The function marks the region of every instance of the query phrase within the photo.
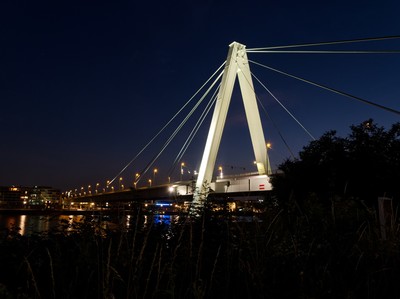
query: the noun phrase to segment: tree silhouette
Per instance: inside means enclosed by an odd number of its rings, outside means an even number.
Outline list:
[[[338,137],[335,131],[328,131],[317,140],[310,142],[299,154],[299,158],[295,160],[286,160],[279,166],[280,174],[273,177],[271,182],[278,199],[285,202],[294,197],[299,203],[312,194],[317,196],[320,200],[325,201],[334,198],[338,199],[355,198],[370,202],[380,196],[387,196],[399,198],[400,192],[400,123],[396,123],[388,130],[375,124],[371,118],[356,126],[351,126],[351,132],[347,138]]]

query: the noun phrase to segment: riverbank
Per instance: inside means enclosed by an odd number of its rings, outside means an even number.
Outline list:
[[[86,216],[97,215],[109,215],[132,214],[137,214],[139,210],[112,209],[93,210],[73,209],[8,209],[0,208],[0,215],[39,215],[43,216],[72,215],[82,215]],[[188,212],[171,210],[156,209],[154,210],[141,210],[139,214],[146,215],[186,215]],[[235,216],[255,216],[263,214],[250,211],[214,211],[213,214],[217,216],[228,216],[226,215]]]

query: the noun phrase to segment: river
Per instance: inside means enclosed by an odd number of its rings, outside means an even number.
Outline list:
[[[103,219],[99,219],[99,216],[95,217],[80,215],[59,215],[55,216],[43,215],[0,215],[0,231],[2,234],[17,233],[23,236],[29,236],[33,234],[38,234],[50,232],[65,231],[73,231],[78,223],[79,224],[89,221],[96,221],[108,227],[117,229],[123,227],[126,229],[131,229],[136,224],[135,217],[137,216],[127,214],[122,216],[115,216],[109,217],[105,215]],[[179,215],[141,215],[145,218],[140,222],[144,227],[152,221],[156,224],[161,224],[170,225],[179,219]]]

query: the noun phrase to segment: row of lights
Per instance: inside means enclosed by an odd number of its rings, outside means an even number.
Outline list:
[[[70,190],[64,193],[69,197],[74,196],[76,196],[93,195],[92,189],[92,185],[89,184],[87,187],[87,191],[84,190],[86,189],[82,186],[80,189]],[[110,184],[112,184],[110,180],[107,180],[104,188],[102,189],[103,193],[109,192],[113,192],[115,191],[115,187]],[[124,191],[125,187],[123,183],[123,177],[118,178],[118,189]],[[151,186],[152,182],[155,181],[156,174],[158,173],[158,169],[156,167],[153,171],[153,180],[151,179],[148,181],[151,188]],[[95,188],[95,194],[99,194],[100,193],[99,189],[100,183],[96,183]],[[136,172],[135,176],[134,185],[136,189],[137,181],[138,177],[139,178],[140,174]]]
[[[73,196],[77,196],[92,195],[92,185],[89,184],[87,187],[87,192],[83,186],[79,189],[71,190],[64,193],[69,197]],[[111,181],[107,179],[105,186],[106,187],[102,189],[103,193],[109,192],[113,192],[115,191],[115,187],[111,185]],[[158,169],[154,167],[153,172],[153,177],[152,179],[148,179],[149,186],[150,188],[154,182],[155,184],[157,173],[158,175]],[[124,190],[125,188],[124,184],[123,183],[123,176],[118,179],[119,190]],[[141,174],[137,173],[135,175],[135,179],[133,183],[133,184],[136,189],[137,185],[137,182]],[[96,183],[95,188],[95,194],[100,194],[99,189],[100,183]],[[183,161],[181,164],[181,179],[182,181],[182,176],[184,172],[183,169],[185,167],[185,163]],[[168,181],[170,182],[170,177],[168,177]],[[194,173],[197,174],[196,170]]]
[[[79,194],[77,189],[75,189],[75,193],[74,194],[72,190],[65,192],[69,196],[73,195],[77,196],[78,193],[79,195],[79,196],[86,195],[86,194],[90,195],[92,194],[91,185],[88,185],[87,192],[87,194],[84,190],[84,187],[81,187],[80,192]],[[151,187],[153,183],[155,183],[157,172],[158,174],[158,169],[154,167],[153,172],[153,179],[148,179],[149,187]],[[182,162],[180,166],[180,180],[182,181],[183,180],[184,168],[187,168],[185,162]],[[107,187],[103,188],[103,193],[109,192],[109,188],[111,183],[109,179],[106,182],[106,186]],[[124,190],[123,179],[121,176],[118,181],[119,183],[119,190]],[[135,175],[134,186],[136,190],[137,184],[137,182],[141,174],[137,173]],[[219,165],[218,169],[220,178],[222,179],[223,177],[223,167]],[[100,185],[100,183],[96,183],[95,188],[95,194],[99,193],[98,189]],[[267,142],[266,145],[267,149],[271,149],[271,143]],[[111,186],[110,191],[114,193],[115,189],[114,186]],[[194,170],[194,171],[194,175],[196,176],[198,171]],[[170,184],[170,177],[168,177],[168,181]],[[190,170],[186,171],[190,174]],[[256,164],[256,162],[253,163]]]

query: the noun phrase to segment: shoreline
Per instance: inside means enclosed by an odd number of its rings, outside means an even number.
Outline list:
[[[0,215],[48,215],[52,216],[63,215],[82,215],[86,216],[97,215],[104,215],[127,214],[138,213],[138,210],[121,210],[115,209],[93,210],[83,210],[53,209],[8,209],[0,208]],[[177,211],[141,211],[140,214],[145,215],[171,215],[186,214],[188,213]],[[260,215],[263,213],[247,212],[233,212],[223,213],[215,212],[215,215],[236,216],[255,216]]]

